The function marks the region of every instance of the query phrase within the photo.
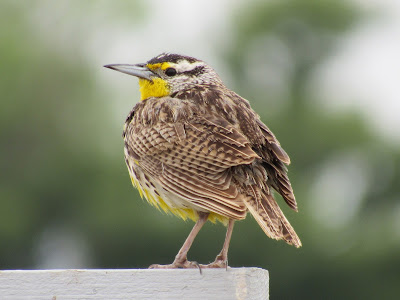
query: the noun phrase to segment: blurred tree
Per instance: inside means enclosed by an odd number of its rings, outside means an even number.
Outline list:
[[[396,219],[400,211],[393,212],[389,208],[399,204],[400,187],[394,183],[399,182],[399,150],[373,134],[367,122],[357,113],[333,114],[319,106],[325,99],[313,99],[308,88],[310,78],[322,62],[333,55],[341,34],[349,30],[361,17],[359,10],[347,1],[288,0],[284,1],[262,1],[250,6],[236,17],[236,28],[232,43],[224,56],[232,71],[233,84],[240,94],[249,99],[264,121],[272,128],[291,157],[290,175],[299,204],[300,215],[287,214],[303,241],[303,248],[298,251],[262,240],[262,233],[242,245],[233,245],[232,251],[240,251],[242,255],[232,255],[231,260],[240,265],[254,264],[266,253],[263,266],[271,272],[272,297],[279,299],[370,299],[395,297],[395,282],[400,280],[400,276],[390,264],[400,266],[399,245],[399,223]],[[241,227],[243,231],[250,232],[250,228]]]
[[[38,1],[21,4],[13,1],[1,1],[0,42],[2,79],[0,83],[1,97],[0,124],[0,197],[1,201],[0,222],[0,268],[33,268],[45,262],[48,252],[59,252],[59,258],[66,254],[59,243],[65,233],[68,237],[71,230],[74,235],[84,235],[76,243],[84,243],[83,247],[100,248],[99,257],[110,248],[115,248],[111,241],[122,234],[119,226],[124,224],[129,236],[140,229],[134,229],[131,219],[135,215],[133,202],[125,200],[135,197],[123,162],[121,128],[114,129],[101,91],[95,81],[94,72],[81,49],[90,24],[89,16],[71,23],[71,19],[84,12],[76,10],[90,4],[88,2],[80,6],[66,2]],[[107,12],[116,17],[117,10],[120,22],[129,18],[126,9],[130,7],[129,17],[140,14],[138,10],[139,2],[127,5],[120,2]],[[63,32],[72,39],[68,43],[65,39],[60,47],[56,41],[49,43],[37,29],[44,25],[47,34],[58,36]],[[63,265],[63,259],[51,267],[83,267],[90,263],[101,264],[96,256],[79,260],[76,265]],[[54,13],[49,18],[39,16],[46,11]],[[34,17],[37,13],[42,24],[37,24]],[[50,249],[41,249],[41,244],[49,245]],[[92,0],[92,10],[99,4]],[[121,125],[126,116],[121,115]],[[108,234],[113,238],[107,239]]]

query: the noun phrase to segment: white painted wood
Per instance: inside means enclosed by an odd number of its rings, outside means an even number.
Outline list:
[[[155,270],[142,269],[96,270],[92,269],[88,270],[10,270],[0,271],[0,299],[20,300],[31,299],[65,300],[78,299],[177,299],[181,300],[188,299],[210,300],[214,299],[223,300],[239,299],[244,300],[269,299],[269,276],[268,271],[257,268],[229,268],[228,270],[222,269],[203,269],[201,275],[198,269],[177,269]]]

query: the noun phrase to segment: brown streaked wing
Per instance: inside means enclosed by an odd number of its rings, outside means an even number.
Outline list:
[[[249,164],[259,157],[251,148],[245,137],[232,126],[214,116],[211,122],[204,118],[200,118],[188,123],[159,123],[150,129],[135,130],[135,134],[130,139],[128,143],[130,147],[139,146],[139,164],[142,169],[157,180],[163,188],[202,208],[230,218],[240,219],[245,217],[246,208],[237,189],[233,183],[230,168],[242,164]],[[158,136],[154,131],[158,131]]]
[[[267,142],[263,147],[263,151],[262,156],[264,161],[264,165],[268,173],[269,180],[268,181],[275,190],[279,192],[285,201],[293,210],[297,211],[297,204],[289,179],[287,175],[287,167],[283,164],[290,165],[290,159],[286,152],[284,151],[279,142],[271,131],[261,120],[257,120],[257,122],[260,127],[265,138]]]
[[[291,164],[290,163],[290,159],[288,155],[283,149],[280,145],[279,141],[276,138],[272,132],[262,121],[258,119],[257,122],[262,132],[270,147],[269,147],[271,151],[275,154],[278,159],[287,165]]]

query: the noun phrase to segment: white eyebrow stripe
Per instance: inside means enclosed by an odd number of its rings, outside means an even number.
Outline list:
[[[180,61],[176,64],[174,66],[178,72],[185,72],[193,70],[197,67],[199,66],[203,66],[204,64],[203,62],[199,62],[189,63],[188,61],[184,60]]]

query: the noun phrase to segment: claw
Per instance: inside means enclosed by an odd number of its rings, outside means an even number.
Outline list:
[[[185,260],[179,261],[175,261],[171,264],[166,265],[154,264],[150,266],[149,265],[149,269],[170,269],[185,268],[183,269],[190,268],[199,268],[201,274],[201,269],[199,264],[196,262],[188,261],[187,259]]]
[[[166,269],[189,268],[198,268],[202,275],[202,268],[224,268],[228,271],[228,249],[234,224],[234,220],[230,219],[228,225],[225,241],[223,247],[221,251],[217,256],[214,262],[207,265],[202,265],[196,262],[188,261],[187,258],[187,254],[194,239],[197,234],[201,228],[207,220],[209,213],[199,213],[199,219],[196,223],[188,237],[176,256],[174,261],[172,264],[164,265],[154,264],[149,267],[149,269]]]
[[[226,260],[218,259],[218,257],[215,261],[209,264],[205,265],[200,265],[202,269],[203,268],[225,268],[227,271],[228,267],[228,261]]]

